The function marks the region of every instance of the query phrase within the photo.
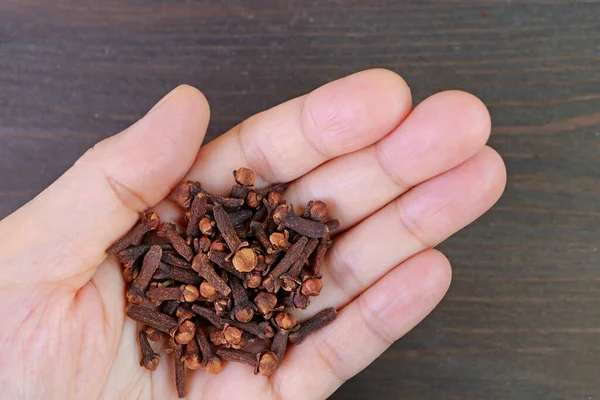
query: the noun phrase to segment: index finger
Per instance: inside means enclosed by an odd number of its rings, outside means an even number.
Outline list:
[[[304,96],[294,99],[251,117],[200,149],[198,156],[186,179],[199,180],[209,191],[222,192],[231,186],[231,171],[242,166],[253,169],[257,175],[257,184],[263,186],[271,183],[292,181],[332,158],[358,150],[376,142],[392,131],[409,113],[412,107],[410,90],[404,80],[397,74],[387,70],[375,69],[357,73],[327,84]]]

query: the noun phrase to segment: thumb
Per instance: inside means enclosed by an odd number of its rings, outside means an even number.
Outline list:
[[[136,222],[139,212],[154,205],[166,196],[191,167],[204,137],[209,118],[208,102],[199,91],[189,86],[180,86],[165,97],[144,117],[130,128],[97,144],[83,155],[66,173],[34,199],[0,223],[0,237],[4,238],[0,254],[0,282],[7,284],[29,285],[41,282],[56,282],[75,277],[74,285],[79,287],[88,281],[105,256],[104,250]]]

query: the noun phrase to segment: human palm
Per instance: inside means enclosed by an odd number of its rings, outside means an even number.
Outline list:
[[[200,149],[209,118],[207,101],[198,91],[185,85],[170,93],[137,124],[92,148],[62,177],[39,196],[0,223],[0,317],[0,393],[2,398],[89,399],[176,398],[172,361],[162,353],[161,365],[152,373],[140,367],[136,323],[124,316],[124,286],[118,262],[105,256],[104,249],[133,226],[140,211],[152,207],[166,220],[182,220],[181,211],[165,197],[183,177],[200,181],[207,190],[223,194],[232,183],[231,171],[243,165],[256,170],[259,186],[277,182],[291,182],[285,198],[297,205],[312,199],[322,199],[329,205],[330,215],[342,224],[324,265],[324,291],[307,310],[298,315],[299,321],[330,305],[340,310],[336,321],[296,346],[291,346],[278,371],[270,378],[254,375],[251,367],[228,363],[220,375],[207,375],[203,370],[187,371],[187,397],[200,399],[251,398],[311,399],[327,397],[348,379],[366,367],[392,343],[421,321],[436,305],[449,287],[451,272],[448,260],[433,247],[480,216],[498,199],[505,185],[505,170],[500,156],[485,144],[490,132],[489,115],[480,100],[459,91],[435,94],[413,110],[410,91],[400,76],[385,70],[369,70],[341,79],[249,119]]]

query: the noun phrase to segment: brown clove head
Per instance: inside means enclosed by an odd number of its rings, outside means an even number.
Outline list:
[[[198,288],[196,286],[189,284],[188,284],[183,287],[182,293],[183,299],[187,302],[192,302],[196,301],[199,297],[200,293]]]
[[[322,289],[322,282],[321,278],[309,278],[303,282],[301,289],[301,293],[306,296],[319,296]]]
[[[236,182],[241,185],[246,186],[253,186],[255,183],[255,175],[254,171],[248,168],[242,167],[234,171],[234,177]]]
[[[277,314],[275,318],[276,323],[280,328],[285,330],[289,330],[295,327],[297,323],[296,317],[292,314],[287,312],[282,312]]]
[[[272,245],[277,248],[282,249],[286,249],[290,247],[290,243],[288,241],[289,236],[289,232],[287,231],[283,231],[285,232],[275,232],[270,235],[269,240]]]
[[[216,330],[210,333],[210,341],[216,346],[224,345],[228,343],[227,342],[224,335],[224,331],[220,330]]]
[[[278,366],[279,362],[277,355],[273,352],[269,351],[262,354],[260,358],[258,369],[258,373],[264,376],[271,376],[276,370]]]
[[[244,248],[237,251],[234,256],[232,262],[236,270],[240,272],[249,272],[253,270],[257,266],[258,260],[257,254],[250,248]]]
[[[186,320],[180,325],[175,336],[175,341],[179,344],[186,344],[193,340],[196,332],[196,326],[191,320]]]
[[[262,204],[262,196],[254,191],[249,191],[246,197],[246,203],[249,208],[255,209],[261,206]]]
[[[326,204],[322,201],[318,200],[316,201],[312,201],[308,208],[308,213],[307,217],[316,221],[322,222],[327,215],[328,210]]]
[[[242,338],[243,333],[240,329],[230,326],[223,331],[223,336],[225,340],[226,343],[230,345],[235,345],[239,344]]]
[[[211,218],[207,217],[204,217],[200,219],[199,224],[199,228],[201,233],[206,236],[212,236],[214,232],[215,227],[215,223]]]
[[[215,296],[217,292],[214,286],[212,285],[207,281],[203,281],[200,286],[199,292],[202,297],[209,299]]]
[[[219,374],[222,370],[222,364],[220,359],[216,357],[209,360],[208,360],[204,368],[207,373],[214,375]]]
[[[265,292],[261,292],[255,297],[254,301],[260,314],[264,315],[264,316],[268,315],[272,313],[277,304],[277,298],[273,294]]]

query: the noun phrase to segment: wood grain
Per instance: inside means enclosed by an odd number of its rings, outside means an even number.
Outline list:
[[[203,89],[212,105],[211,138],[258,111],[308,91],[328,81],[365,68],[384,67],[400,72],[411,85],[416,102],[443,89],[464,89],[481,97],[490,107],[495,128],[490,142],[506,159],[509,176],[508,191],[494,210],[441,246],[454,265],[454,281],[448,296],[434,313],[362,373],[345,384],[332,398],[483,400],[518,399],[600,399],[600,324],[599,181],[600,117],[600,1],[532,0],[373,0],[249,0],[243,1],[125,0],[3,0],[0,11],[0,217],[9,214],[47,186],[94,143],[132,124],[164,93],[183,82]]]

